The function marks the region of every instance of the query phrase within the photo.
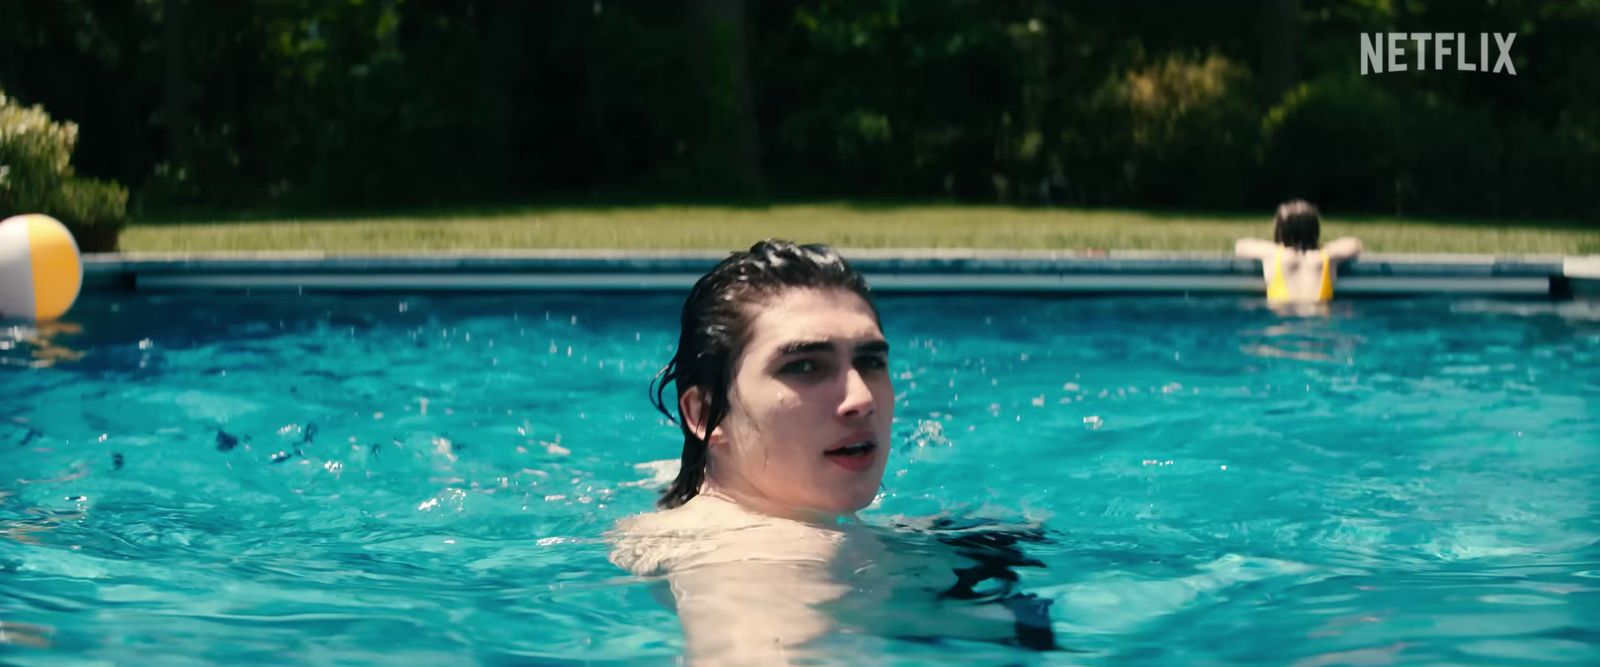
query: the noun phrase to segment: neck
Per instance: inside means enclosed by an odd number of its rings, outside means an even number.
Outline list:
[[[709,475],[700,492],[701,495],[722,499],[754,513],[806,523],[822,525],[832,525],[842,518],[855,518],[853,513],[842,514],[806,508],[790,507],[774,501],[752,490],[740,488],[736,485],[721,483]]]

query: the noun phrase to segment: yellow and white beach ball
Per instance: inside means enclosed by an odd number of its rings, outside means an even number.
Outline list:
[[[83,272],[78,246],[67,228],[54,218],[37,213],[11,217],[0,222],[0,317],[39,320],[53,320],[65,314],[75,302],[82,284]]]

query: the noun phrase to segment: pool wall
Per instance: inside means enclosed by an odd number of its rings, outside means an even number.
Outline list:
[[[390,256],[327,256],[320,253],[268,253],[224,255],[90,254],[85,257],[85,290],[182,291],[582,291],[623,292],[685,289],[727,253],[718,252],[531,251],[479,252]],[[1128,251],[1093,253],[955,250],[841,250],[880,292],[998,292],[1146,294],[1255,293],[1263,289],[1259,262],[1219,254]],[[1600,293],[1600,257],[1371,254],[1340,267],[1338,291],[1342,295],[1454,294],[1557,297]]]

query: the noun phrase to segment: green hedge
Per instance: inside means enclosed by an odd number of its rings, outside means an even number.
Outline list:
[[[1583,124],[1565,119],[1552,126],[1525,119],[1498,122],[1488,110],[1453,104],[1436,96],[1387,90],[1364,79],[1349,75],[1318,79],[1301,85],[1268,111],[1262,123],[1263,160],[1260,176],[1268,193],[1279,198],[1298,195],[1316,201],[1408,215],[1515,215],[1562,218],[1598,218],[1600,209],[1594,198],[1582,194],[1600,179],[1600,142]]]
[[[118,236],[126,223],[127,189],[116,183],[76,177],[69,161],[77,140],[77,126],[69,122],[54,122],[40,106],[24,107],[0,91],[0,218],[27,213],[43,213],[61,220],[74,235],[82,252],[115,251]]]

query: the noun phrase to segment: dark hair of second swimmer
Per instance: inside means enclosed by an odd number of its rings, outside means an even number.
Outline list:
[[[709,435],[729,413],[734,367],[750,335],[750,326],[762,305],[789,289],[844,289],[861,297],[871,309],[875,320],[879,319],[865,279],[834,251],[823,245],[799,245],[789,241],[770,239],[755,243],[748,251],[733,253],[697,281],[683,304],[679,341],[675,354],[650,384],[651,399],[656,408],[679,425],[684,438],[679,473],[657,503],[664,510],[680,506],[698,494],[707,474],[708,443],[693,430],[683,414],[673,414],[688,389],[698,386],[706,403],[704,433]],[[675,386],[674,399],[668,404],[666,394],[669,385]]]
[[[1304,200],[1293,200],[1279,205],[1274,220],[1274,240],[1277,244],[1300,251],[1312,251],[1320,248],[1320,214],[1315,206]]]

